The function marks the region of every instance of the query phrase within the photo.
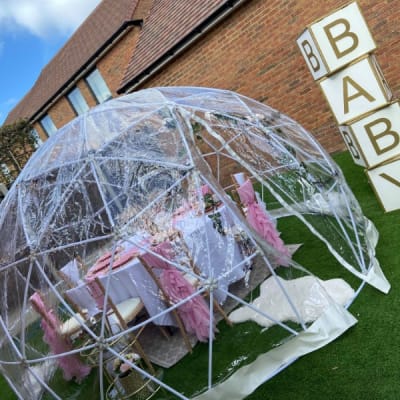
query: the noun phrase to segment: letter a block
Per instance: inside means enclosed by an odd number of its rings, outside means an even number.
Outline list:
[[[362,157],[365,161],[367,168],[372,168],[380,164],[383,164],[392,159],[400,157],[400,103],[396,102],[352,123],[347,127],[350,132],[350,136],[354,139],[354,146],[359,149]]]
[[[373,169],[365,170],[377,196],[386,212],[388,212],[400,209],[400,160],[396,160],[392,162],[385,164]]]
[[[392,96],[391,91],[383,76],[374,56],[370,56],[364,58],[331,76],[320,81],[320,86],[339,125],[344,124],[363,115],[375,110],[388,104]]]
[[[367,25],[356,2],[354,2],[319,20],[309,26],[300,36],[296,41],[315,81],[316,80],[331,74],[362,56],[372,52],[377,47]]]

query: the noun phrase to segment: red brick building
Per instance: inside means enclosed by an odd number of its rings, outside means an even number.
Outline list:
[[[339,0],[212,0],[103,0],[42,72],[33,87],[7,117],[5,123],[11,123],[22,117],[30,118],[43,140],[56,128],[60,128],[79,113],[106,99],[148,87],[181,85],[216,87],[235,91],[270,105],[296,120],[312,133],[328,151],[335,152],[345,148],[333,116],[319,87],[313,79],[295,41],[307,25],[350,2]],[[400,11],[400,2],[392,0],[371,1],[359,0],[359,5],[377,45],[376,57],[396,98],[400,89],[400,65],[394,61],[400,57],[400,35],[397,16]],[[101,86],[100,95],[95,93],[94,85]]]

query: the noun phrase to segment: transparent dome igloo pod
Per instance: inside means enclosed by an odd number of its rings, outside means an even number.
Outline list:
[[[231,92],[204,88],[160,88],[145,90],[107,102],[70,122],[41,146],[28,163],[0,207],[1,240],[0,245],[1,319],[0,370],[20,399],[98,399],[151,398],[241,399],[298,357],[329,343],[357,322],[345,308],[358,292],[340,277],[343,272],[386,293],[390,288],[373,254],[378,236],[371,222],[366,219],[337,166],[309,134],[294,121],[263,104]],[[297,244],[305,251],[314,252],[299,237],[296,243],[286,243],[280,227],[289,218],[306,225],[332,257],[329,279],[321,280],[295,261]]]

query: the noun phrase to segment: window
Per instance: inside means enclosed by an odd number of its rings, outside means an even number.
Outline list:
[[[40,124],[47,135],[50,136],[56,132],[57,130],[57,129],[49,115],[47,115],[40,120]]]
[[[36,138],[36,142],[35,146],[36,148],[41,147],[39,146],[43,144],[43,142],[38,133],[36,129],[34,127],[31,132],[33,136],[34,137]]]
[[[106,83],[97,68],[86,77],[86,82],[87,82],[95,97],[98,103],[104,102],[112,97],[111,93]]]
[[[84,113],[89,110],[89,107],[86,101],[81,93],[80,89],[76,87],[76,88],[71,91],[67,96],[67,97],[78,116],[79,115]]]

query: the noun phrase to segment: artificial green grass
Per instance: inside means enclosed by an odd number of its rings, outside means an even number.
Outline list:
[[[331,344],[298,360],[278,375],[263,385],[247,398],[252,400],[279,399],[358,399],[364,397],[368,399],[398,399],[400,386],[397,376],[400,362],[396,349],[400,342],[400,337],[396,329],[400,305],[397,296],[399,276],[398,266],[400,256],[396,247],[396,237],[400,235],[399,212],[384,214],[368,182],[362,168],[354,165],[348,152],[336,155],[335,159],[341,167],[349,184],[360,203],[365,215],[374,222],[381,234],[377,249],[377,256],[386,275],[392,285],[391,291],[387,296],[366,285],[349,310],[359,319],[359,323]],[[296,261],[323,279],[342,277],[356,289],[361,282],[339,265],[321,242],[311,234],[303,224],[291,218],[279,220],[279,228],[286,243],[304,243],[295,256]],[[198,374],[192,365],[203,365],[207,358],[207,345],[197,345],[192,355],[181,361],[179,367],[164,371],[164,379],[170,382],[179,381],[189,392],[191,383]],[[232,337],[234,332],[222,325],[215,344],[216,358],[223,369],[232,357],[238,359],[246,344],[243,335],[238,338]],[[16,398],[8,388],[7,383],[0,381],[0,399],[12,400]],[[244,332],[252,331],[254,324],[241,324]],[[256,348],[264,344],[250,340],[250,347]],[[175,397],[165,395],[169,400]],[[258,335],[261,342],[264,336]]]
[[[399,287],[400,277],[400,253],[397,248],[397,243],[400,236],[400,212],[384,213],[375,196],[362,168],[354,165],[348,153],[342,153],[334,157],[342,169],[348,183],[359,202],[365,215],[374,222],[380,234],[377,250],[377,257],[386,276],[393,287],[387,296],[366,285],[349,310],[360,322],[331,344],[298,360],[288,368],[256,390],[248,399],[253,400],[285,400],[290,399],[303,400],[342,400],[353,399],[396,400],[400,398],[400,382],[398,375],[400,360],[397,351],[400,345],[400,340],[398,316],[400,315]],[[323,250],[316,245],[312,251],[307,250],[304,255],[300,250],[295,259],[312,271],[319,268],[326,259],[319,253]],[[358,285],[358,280],[347,278],[348,283],[351,279]],[[285,236],[294,234],[283,231]],[[318,275],[324,275],[322,270]]]

